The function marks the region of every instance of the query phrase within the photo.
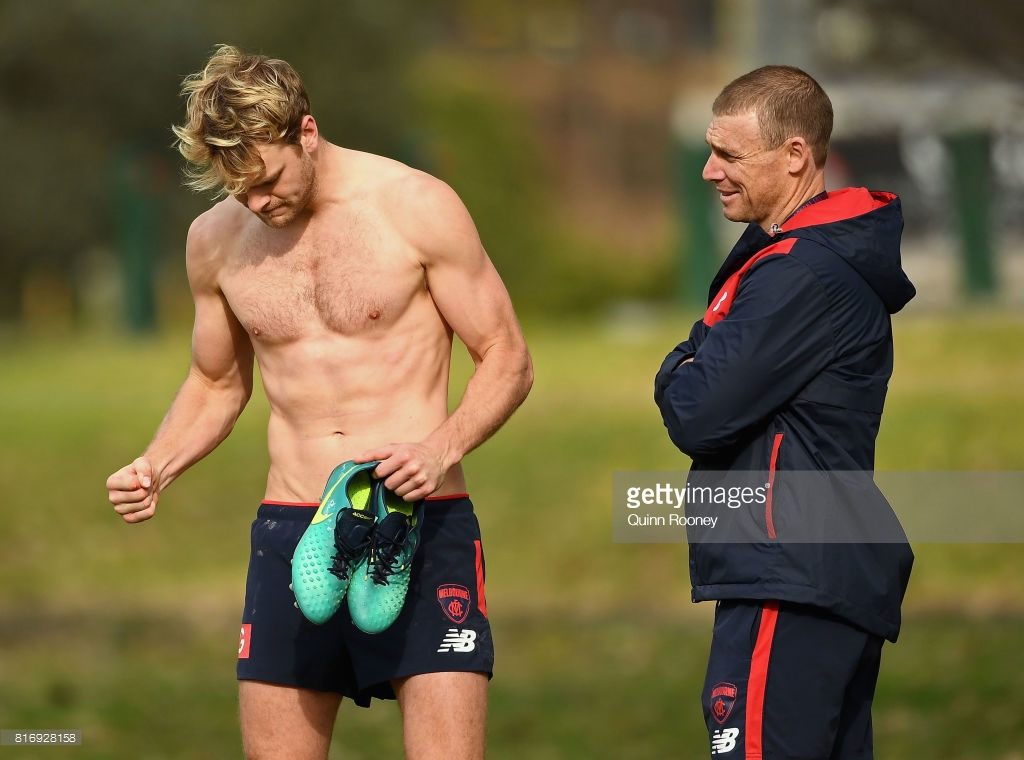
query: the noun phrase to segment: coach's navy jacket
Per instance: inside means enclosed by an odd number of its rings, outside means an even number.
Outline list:
[[[693,460],[690,481],[712,473],[765,472],[773,479],[777,474],[810,471],[835,473],[860,472],[870,487],[853,496],[801,504],[800,488],[776,489],[767,503],[752,510],[763,533],[761,540],[725,543],[690,540],[690,569],[694,601],[721,599],[776,599],[822,607],[875,634],[895,641],[900,627],[900,608],[914,556],[888,503],[873,483],[875,441],[894,359],[890,315],[900,310],[916,293],[900,264],[900,243],[903,221],[899,198],[892,194],[853,188],[828,193],[827,198],[799,209],[774,236],[755,224],[748,226],[711,284],[708,309],[686,340],[668,355],[656,377],[655,397],[672,442]],[[864,519],[889,524],[885,534],[891,542],[786,542],[799,521],[810,516],[826,524],[862,509]]]

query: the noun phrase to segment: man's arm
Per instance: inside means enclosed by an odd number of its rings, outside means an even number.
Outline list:
[[[186,264],[195,306],[195,319],[189,372],[152,441],[141,456],[110,476],[107,481],[109,499],[126,522],[140,522],[153,516],[161,492],[180,474],[211,451],[226,438],[251,395],[253,380],[253,349],[246,333],[232,313],[217,285],[218,252],[213,240],[215,217],[209,212],[192,223],[186,245]]]
[[[728,316],[708,330],[691,362],[683,362],[672,368],[664,367],[658,379],[660,395],[656,399],[671,440],[682,451],[693,459],[711,457],[736,445],[751,428],[764,423],[834,358],[833,335],[825,293],[805,265],[790,256],[771,256],[758,263],[743,280]]]
[[[444,319],[468,349],[475,366],[460,403],[447,419],[422,441],[380,447],[363,455],[362,460],[383,459],[377,470],[388,488],[410,501],[423,498],[441,486],[446,472],[497,431],[527,396],[533,382],[532,361],[505,286],[486,253],[467,209],[452,189],[435,178],[418,174],[407,180],[398,204],[400,229],[421,254],[430,293]]]
[[[665,391],[672,381],[674,372],[684,364],[691,361],[699,349],[709,329],[703,320],[699,320],[693,325],[688,339],[674,348],[667,356],[663,362],[655,378],[655,391],[654,396],[656,403],[660,405]]]

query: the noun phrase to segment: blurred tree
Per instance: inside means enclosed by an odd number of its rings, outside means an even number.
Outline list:
[[[318,117],[329,139],[358,148],[397,155],[407,143],[405,72],[416,51],[418,6],[409,0],[356,0],[326,5],[309,0],[294,0],[285,8],[268,0],[252,0],[246,3],[177,0],[81,2],[43,3],[13,0],[0,4],[0,135],[6,154],[5,224],[0,229],[0,323],[19,319],[25,282],[36,271],[66,280],[68,292],[75,292],[77,263],[87,249],[112,245],[117,236],[114,195],[121,157],[127,152],[139,156],[146,176],[137,179],[148,193],[170,180],[176,162],[169,125],[181,119],[180,81],[186,74],[199,68],[214,45],[224,42],[291,61],[304,76]],[[152,234],[172,229],[172,240],[153,247],[156,254],[180,249],[188,221],[209,199],[177,192],[161,195],[161,213]]]
[[[180,188],[170,125],[182,119],[181,79],[201,67],[215,44],[226,43],[290,61],[304,77],[321,130],[329,140],[347,147],[388,155],[438,175],[461,193],[520,308],[567,311],[601,304],[622,291],[624,277],[617,258],[602,250],[602,265],[557,208],[549,191],[551,166],[539,151],[533,118],[499,74],[471,55],[460,55],[463,4],[440,0],[355,0],[326,4],[311,0],[294,0],[286,5],[265,0],[154,0],[150,2],[66,0],[0,2],[0,135],[6,150],[5,224],[0,229],[0,323],[18,320],[27,311],[22,296],[28,289],[33,314],[62,298],[90,305],[90,315],[109,305],[147,325],[153,320],[151,281],[169,270],[183,272],[181,253],[188,222],[213,200]],[[493,8],[480,0],[467,0],[477,7],[473,29],[484,39],[501,39],[490,33],[512,19],[515,29],[526,29],[522,9],[505,8],[496,21]],[[126,288],[119,308],[109,301],[108,273],[109,252],[118,250]]]
[[[928,37],[940,41],[943,47],[960,51],[964,57],[1016,78],[1024,76],[1024,6],[1017,0],[976,0],[970,4],[955,0],[904,0],[898,4],[881,0],[867,0],[872,12],[885,11],[910,20],[924,30]]]
[[[938,64],[948,67],[954,57],[961,63],[972,63],[1017,79],[1024,74],[1024,6],[1017,0],[977,0],[968,4],[958,0],[902,0],[896,3],[889,0],[827,0],[826,7],[861,11],[870,24],[857,35],[866,38],[862,64],[874,63],[890,70],[923,67],[933,68]]]
[[[538,145],[524,114],[479,71],[470,68],[456,58],[442,56],[432,61],[422,61],[411,81],[414,87],[415,120],[419,130],[413,138],[421,168],[442,178],[456,190],[471,213],[489,253],[517,304],[522,300],[534,303],[550,300],[549,264],[542,250],[550,232],[550,201],[547,174]]]
[[[190,26],[185,7],[171,1],[144,6],[122,0],[110,0],[101,6],[82,3],[66,3],[55,13],[51,3],[8,2],[0,10],[0,136],[6,149],[8,174],[7,222],[0,231],[0,319],[15,319],[20,315],[22,286],[32,271],[41,270],[72,280],[77,258],[88,247],[111,238],[109,204],[112,158],[120,146],[130,142],[159,150],[169,142],[167,126],[175,107],[176,78],[183,59],[195,53],[196,45],[187,46],[188,36],[175,33]],[[153,23],[149,13],[163,17],[160,24]]]

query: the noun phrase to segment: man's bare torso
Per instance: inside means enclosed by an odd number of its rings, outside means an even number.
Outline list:
[[[422,258],[413,239],[395,224],[394,192],[413,170],[384,158],[344,150],[347,178],[344,188],[320,187],[320,195],[330,199],[312,214],[280,229],[272,229],[231,198],[210,209],[217,242],[217,283],[229,309],[250,338],[271,410],[267,436],[270,461],[266,498],[273,501],[316,502],[333,466],[379,444],[421,440],[446,418],[452,338],[431,297]],[[460,466],[453,466],[437,495],[466,491]]]

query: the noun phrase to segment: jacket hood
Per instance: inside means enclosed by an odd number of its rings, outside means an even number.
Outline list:
[[[858,188],[829,191],[827,198],[804,207],[787,220],[780,233],[772,237],[756,224],[750,224],[730,254],[711,286],[709,300],[716,294],[724,281],[750,257],[770,244],[794,237],[812,241],[834,252],[850,265],[880,297],[890,314],[898,312],[915,296],[916,290],[902,268],[900,249],[903,221],[900,199],[895,194]]]

